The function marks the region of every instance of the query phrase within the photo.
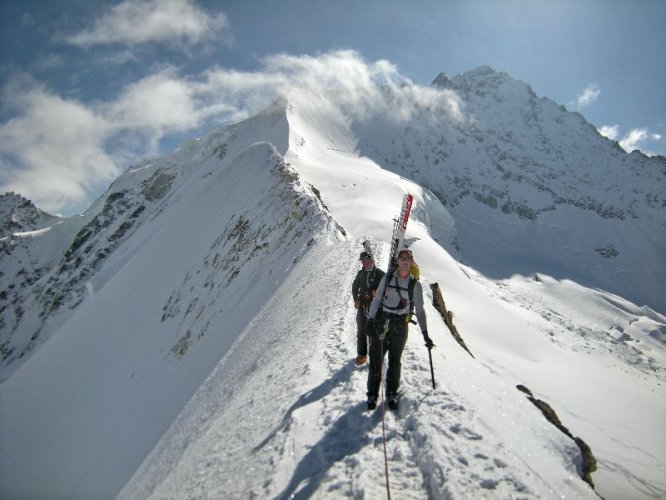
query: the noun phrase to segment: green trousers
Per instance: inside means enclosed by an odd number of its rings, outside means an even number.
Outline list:
[[[367,389],[368,397],[378,397],[385,355],[388,351],[388,364],[386,380],[386,395],[396,394],[399,388],[401,372],[401,358],[408,335],[408,323],[402,319],[375,319],[375,332],[368,331],[369,339],[369,367]],[[386,321],[388,321],[388,328],[383,341],[380,336],[385,327]]]

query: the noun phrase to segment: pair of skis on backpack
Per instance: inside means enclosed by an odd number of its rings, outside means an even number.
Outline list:
[[[413,200],[413,196],[409,193],[404,195],[402,203],[400,215],[398,219],[394,219],[394,225],[391,240],[391,246],[387,273],[396,268],[396,262],[397,256],[402,246],[407,225],[410,216]],[[372,256],[373,254],[372,250],[368,241],[363,241],[364,250]]]

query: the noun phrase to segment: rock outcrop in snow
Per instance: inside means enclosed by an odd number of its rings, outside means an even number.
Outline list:
[[[59,219],[58,217],[48,214],[37,208],[31,201],[16,193],[11,192],[0,195],[0,238],[5,238],[13,233],[33,231],[47,227],[56,223]]]

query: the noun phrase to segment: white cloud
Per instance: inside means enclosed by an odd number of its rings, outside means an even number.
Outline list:
[[[579,110],[594,103],[600,96],[601,92],[598,86],[594,84],[589,84],[581,93],[576,100],[576,105]]]
[[[598,129],[599,133],[611,140],[616,140],[619,144],[626,152],[630,153],[635,150],[639,150],[645,154],[650,155],[654,155],[650,150],[650,144],[661,141],[662,137],[659,133],[650,132],[647,128],[635,128],[630,130],[622,137],[618,124],[611,126],[603,126]]]
[[[108,118],[117,129],[143,129],[156,135],[158,139],[171,131],[177,131],[186,130],[197,125],[200,120],[200,113],[192,84],[178,77],[173,70],[167,70],[147,77],[127,87],[117,100],[105,108]]]
[[[623,139],[619,141],[622,148],[629,152],[638,149],[640,150],[642,146],[650,136],[649,135],[647,129],[642,128],[640,129],[632,129],[625,135]]]
[[[619,135],[619,127],[618,125],[615,125],[611,126],[603,126],[599,129],[598,130],[601,135],[611,140],[616,140]]]
[[[89,28],[66,38],[67,42],[79,46],[86,46],[117,43],[134,45],[152,42],[177,43],[192,45],[223,34],[230,36],[228,19],[222,11],[212,15],[193,4],[191,0],[125,0],[111,8]]]
[[[409,84],[388,61],[366,62],[355,51],[338,51],[315,56],[276,55],[262,60],[259,70],[244,72],[215,67],[201,74],[184,77],[172,68],[163,69],[125,87],[113,101],[89,104],[57,96],[34,83],[13,85],[5,90],[4,102],[12,105],[16,117],[0,125],[0,190],[12,190],[28,197],[45,210],[55,212],[71,211],[104,188],[121,171],[120,166],[160,152],[161,141],[167,137],[175,138],[202,128],[247,118],[263,109],[282,95],[303,90],[329,93],[350,116],[370,117],[368,110],[381,114],[382,119],[400,120],[411,116],[418,106],[439,106],[454,119],[462,119],[462,104],[453,92]]]
[[[78,102],[63,99],[40,88],[33,88],[26,92],[9,96],[20,111],[19,116],[0,125],[0,154],[6,164],[10,158],[12,163],[21,167],[12,169],[3,168],[1,183],[3,191],[14,191],[38,200],[41,207],[48,211],[56,212],[70,208],[87,199],[91,190],[98,189],[120,173],[112,159],[104,150],[103,145],[109,134],[109,123],[93,110]]]
[[[311,91],[328,93],[350,115],[362,116],[370,111],[377,112],[387,108],[387,100],[390,96],[392,113],[388,119],[407,119],[415,110],[415,105],[428,106],[441,106],[443,102],[446,111],[455,119],[462,119],[462,103],[454,92],[409,84],[409,80],[402,76],[394,65],[384,60],[368,63],[356,52],[351,50],[341,50],[314,56],[303,55],[299,56],[281,54],[268,57],[261,61],[262,67],[255,72],[241,72],[218,68],[207,72],[198,90],[199,95],[227,104],[226,113],[233,109],[234,116],[238,118],[257,112],[280,95],[284,95],[294,90],[306,89]]]

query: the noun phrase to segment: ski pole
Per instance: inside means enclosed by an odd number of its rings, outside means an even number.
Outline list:
[[[434,374],[434,370],[431,352],[431,349],[428,349],[429,358],[431,374],[432,384],[433,389],[437,388],[436,387]]]

